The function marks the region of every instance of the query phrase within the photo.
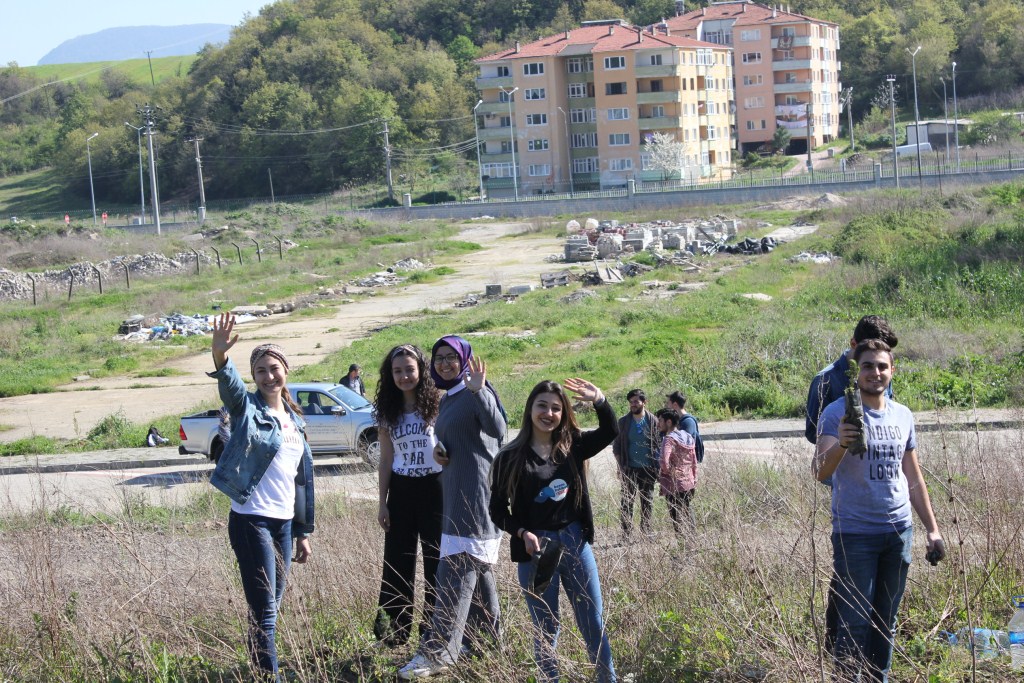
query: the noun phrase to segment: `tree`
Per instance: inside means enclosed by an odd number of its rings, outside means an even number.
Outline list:
[[[652,169],[662,171],[663,179],[676,178],[681,178],[683,174],[683,169],[685,162],[686,144],[677,140],[672,134],[655,132],[644,143],[645,152],[649,157],[648,165]]]
[[[790,131],[786,128],[782,126],[777,126],[772,138],[771,145],[774,152],[779,153],[783,152],[789,145],[792,137]]]

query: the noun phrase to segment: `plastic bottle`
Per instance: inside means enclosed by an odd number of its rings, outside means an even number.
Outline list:
[[[974,649],[978,658],[983,659],[994,658],[1007,652],[1010,644],[1009,637],[1006,631],[978,628],[963,627],[955,634],[948,634],[949,645],[958,645],[970,649]]]
[[[1011,658],[1011,668],[1018,670],[1024,670],[1024,595],[1017,595],[1012,598],[1012,602],[1016,608],[1014,613],[1010,620],[1007,628],[1008,632],[1009,647]]]

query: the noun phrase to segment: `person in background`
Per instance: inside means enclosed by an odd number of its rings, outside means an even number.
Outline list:
[[[435,599],[435,579],[439,558],[442,512],[441,466],[432,457],[436,441],[433,424],[437,416],[440,396],[428,371],[425,355],[418,347],[409,344],[393,347],[382,362],[374,408],[374,416],[380,429],[379,498],[378,522],[385,532],[383,574],[374,633],[378,640],[390,646],[405,644],[412,630],[417,545],[422,551],[425,590],[420,640],[424,640],[431,621]]]
[[[918,514],[926,529],[926,544],[929,561],[935,564],[945,556],[945,548],[917,456],[916,433],[912,411],[885,396],[894,372],[892,349],[879,339],[869,339],[858,344],[851,355],[859,367],[857,382],[863,403],[863,426],[847,423],[843,398],[828,405],[821,415],[811,471],[818,481],[832,477],[832,524],[833,568],[837,578],[835,603],[838,615],[834,655],[843,680],[888,681],[897,613],[904,592],[911,559],[913,528],[912,510]],[[863,431],[867,441],[867,452],[856,456],[846,452]]]
[[[444,509],[435,608],[429,636],[412,659],[398,671],[398,678],[405,680],[429,677],[442,672],[457,662],[464,647],[470,649],[486,640],[498,641],[500,610],[493,567],[500,549],[501,533],[488,514],[489,495],[488,476],[506,430],[505,414],[495,390],[486,379],[486,366],[482,359],[475,358],[470,344],[459,336],[445,336],[433,345],[431,357],[431,374],[435,384],[445,391],[434,428],[438,441],[434,456],[444,467],[441,477]],[[474,626],[468,633],[467,624]]]
[[[147,447],[155,447],[167,444],[170,440],[161,435],[155,425],[149,428],[146,441]]]
[[[312,455],[304,434],[305,423],[286,386],[290,366],[282,348],[274,344],[264,344],[252,349],[250,367],[257,391],[249,392],[227,353],[239,339],[233,332],[235,317],[227,312],[214,319],[212,353],[216,370],[210,376],[217,379],[220,397],[231,416],[232,432],[210,478],[211,484],[231,499],[228,527],[229,541],[236,556],[249,613],[248,651],[259,681],[280,681],[275,636],[277,617],[291,563],[305,563],[312,554],[309,536],[314,531],[314,497]]]
[[[340,379],[338,383],[357,393],[361,396],[365,396],[365,386],[361,376],[361,366],[354,363],[349,366],[348,374]]]
[[[617,462],[621,485],[620,519],[624,540],[632,534],[634,501],[638,493],[640,498],[640,528],[642,533],[651,534],[654,484],[657,479],[660,443],[655,416],[646,409],[646,395],[641,389],[633,389],[626,394],[630,412],[618,420],[618,433],[613,443],[613,453]]]
[[[656,414],[659,432],[662,434],[659,473],[660,494],[665,497],[675,532],[681,535],[683,530],[684,509],[686,520],[691,528],[695,528],[696,522],[690,503],[696,491],[697,475],[696,442],[691,434],[679,428],[681,420],[679,413],[671,409],[662,409]]]
[[[564,588],[591,661],[598,669],[598,682],[607,683],[616,681],[610,646],[603,619],[603,607],[598,570],[591,545],[594,539],[594,520],[587,482],[587,461],[602,451],[614,438],[618,429],[614,412],[599,388],[584,379],[565,379],[565,388],[581,401],[592,403],[598,416],[599,428],[582,433],[576,421],[571,402],[560,384],[546,380],[536,385],[527,400],[518,436],[500,451],[492,470],[490,514],[496,525],[511,535],[511,559],[518,564],[518,577],[536,633],[534,637],[534,657],[540,672],[539,682],[554,683],[560,679],[555,650],[559,633],[559,586]],[[561,551],[547,587],[536,586],[538,561],[530,558],[551,550],[552,543]]]

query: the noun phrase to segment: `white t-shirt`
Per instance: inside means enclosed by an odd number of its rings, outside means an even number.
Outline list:
[[[294,518],[295,492],[295,480],[304,450],[303,438],[288,412],[269,411],[278,421],[281,426],[282,434],[281,446],[250,498],[244,505],[233,501],[230,508],[238,514],[257,515],[274,519],[286,520]]]
[[[442,467],[433,458],[433,450],[437,442],[433,426],[428,424],[416,413],[403,413],[400,423],[390,429],[390,436],[394,451],[394,457],[392,463],[392,471],[397,474],[412,477],[421,477],[442,472]]]

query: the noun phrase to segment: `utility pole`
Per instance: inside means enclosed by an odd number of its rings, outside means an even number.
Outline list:
[[[152,50],[148,51],[145,51],[148,60],[151,77],[151,83],[155,88],[155,79],[152,65],[151,56]]]
[[[200,152],[199,147],[199,143],[202,139],[194,136],[190,141],[195,143],[195,157],[197,169],[200,200],[200,204],[198,210],[198,219],[199,223],[205,222],[206,208],[205,195]]]
[[[141,141],[141,132],[145,126],[135,127],[126,121],[125,125],[137,132],[138,153],[139,167],[140,199],[140,225],[145,225],[145,204],[144,187],[143,164]]]
[[[843,100],[842,105],[846,107],[848,115],[848,124],[850,137],[851,151],[855,151],[855,144],[853,123],[852,114],[852,93],[853,89],[852,86],[847,89]]]
[[[915,143],[918,169],[919,189],[923,192],[923,177],[921,151],[919,110],[918,107],[918,98],[916,74],[916,56],[922,48],[919,44],[916,49],[912,51],[908,48],[905,49],[912,58],[914,99],[915,131]]]
[[[389,132],[387,119],[383,119],[384,128],[382,132],[384,139],[384,150],[386,166],[386,181],[388,193],[388,198],[390,202],[394,203],[394,195],[392,177],[391,154],[392,150],[389,141]]]
[[[146,132],[148,143],[150,175],[151,191],[152,211],[157,231],[157,236],[161,235],[161,223],[159,207],[159,192],[157,182],[156,165],[153,144],[153,134],[152,127],[154,122],[155,110],[159,107],[153,107],[147,103],[142,107],[138,107],[137,111],[142,117]]]
[[[806,103],[807,139],[807,168],[808,172],[813,174],[812,152],[813,150],[813,128],[812,124],[813,118],[813,106],[811,102]]]
[[[267,169],[270,189],[271,195],[272,205],[276,204],[275,203],[275,199],[272,178],[271,169],[269,166]]]
[[[889,75],[886,79],[889,84],[891,109],[892,136],[893,154],[893,165],[895,184],[896,188],[899,189],[899,173],[897,149],[895,108],[895,96],[894,91],[895,75]]]

